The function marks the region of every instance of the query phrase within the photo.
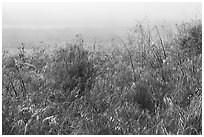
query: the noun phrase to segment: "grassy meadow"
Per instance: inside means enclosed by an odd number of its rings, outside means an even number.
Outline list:
[[[5,135],[202,135],[202,23],[200,19],[175,25],[176,30],[166,26],[151,26],[147,23],[139,22],[130,28],[129,32],[125,40],[118,37],[113,37],[107,45],[100,45],[100,43],[85,44],[86,39],[82,39],[76,36],[76,42],[66,42],[60,46],[56,46],[52,49],[48,46],[36,46],[27,53],[25,44],[20,45],[15,54],[11,54],[8,50],[4,50],[2,54],[2,134]]]

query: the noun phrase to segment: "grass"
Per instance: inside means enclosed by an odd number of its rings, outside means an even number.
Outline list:
[[[158,27],[151,28],[140,23],[136,24],[130,31],[127,41],[124,41],[119,38],[115,38],[108,52],[95,42],[93,50],[84,49],[83,40],[72,44],[68,44],[64,47],[58,47],[52,51],[42,48],[35,48],[30,54],[26,54],[23,45],[19,48],[19,53],[12,55],[7,52],[3,52],[2,80],[2,135],[77,135],[81,134],[90,135],[127,135],[131,134],[148,135],[189,135],[194,134],[198,135],[202,134],[202,46],[202,28],[201,21],[191,21],[193,22],[177,25],[178,33],[172,32],[169,36],[164,27],[161,31]]]

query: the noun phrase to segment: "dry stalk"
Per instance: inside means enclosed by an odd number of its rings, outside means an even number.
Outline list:
[[[134,81],[136,81],[135,75],[136,77],[135,73],[135,69],[133,63],[132,57],[127,47],[127,46],[123,40],[119,37],[117,38],[119,39],[126,49],[129,55],[130,59],[130,61],[133,73],[134,76],[133,77]]]
[[[164,59],[166,59],[166,55],[164,47],[164,44],[158,29],[156,25],[155,27],[157,32],[159,36],[162,47],[162,48],[164,55]]]

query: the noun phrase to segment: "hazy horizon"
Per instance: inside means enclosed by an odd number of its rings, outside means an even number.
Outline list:
[[[19,43],[25,42],[29,43],[41,41],[65,41],[75,36],[75,34],[80,33],[82,34],[85,40],[89,41],[96,37],[100,37],[102,38],[111,35],[123,35],[127,32],[129,27],[133,26],[137,20],[142,20],[146,17],[150,20],[152,24],[158,24],[165,20],[168,23],[172,24],[177,23],[183,21],[188,21],[192,19],[201,19],[202,3],[154,3],[123,3],[90,3],[85,3],[3,3],[2,10],[2,32],[3,48],[10,46],[9,48],[15,47]]]

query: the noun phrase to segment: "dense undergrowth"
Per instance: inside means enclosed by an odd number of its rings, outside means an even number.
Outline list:
[[[130,134],[143,134],[147,135],[152,134],[202,134],[202,38],[202,26],[201,21],[192,21],[194,22],[177,25],[177,33],[155,27],[151,28],[141,23],[136,24],[130,31],[127,41],[123,41],[117,37],[107,52],[95,44],[93,51],[85,49],[82,41],[67,45],[63,47],[59,47],[52,51],[42,47],[36,48],[29,55],[25,53],[23,44],[19,49],[19,54],[11,55],[7,52],[3,52],[2,80],[2,134],[13,134],[17,135],[28,134],[42,135],[55,134],[61,135],[76,134],[102,134],[106,135],[111,134],[117,135]]]

